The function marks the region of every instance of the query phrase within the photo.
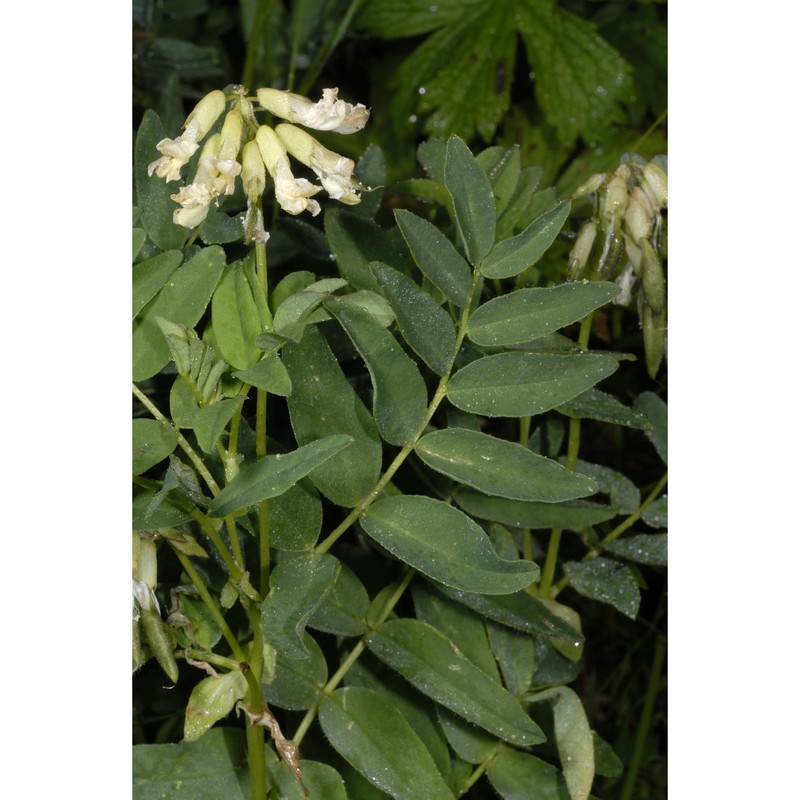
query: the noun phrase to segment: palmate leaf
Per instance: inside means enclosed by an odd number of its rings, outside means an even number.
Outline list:
[[[357,19],[357,24],[379,38],[392,39],[429,34],[398,69],[392,88],[405,91],[394,91],[393,110],[396,120],[405,120],[412,114],[429,114],[424,127],[429,135],[446,136],[454,132],[468,140],[476,132],[488,142],[508,109],[518,38],[522,37],[531,69],[537,100],[550,124],[556,128],[560,139],[569,146],[580,136],[589,141],[621,118],[620,103],[629,101],[632,91],[629,66],[615,49],[596,32],[594,25],[559,7],[553,0],[529,0],[523,4],[512,0],[472,0],[465,2],[430,3],[419,0],[398,5],[394,0],[370,0]],[[414,94],[406,91],[408,86],[419,88]]]

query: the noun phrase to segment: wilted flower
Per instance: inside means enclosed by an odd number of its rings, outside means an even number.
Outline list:
[[[262,107],[271,113],[293,123],[298,123],[313,129],[347,134],[362,130],[369,117],[369,110],[362,104],[353,105],[338,99],[338,88],[323,88],[323,98],[316,103],[303,96],[270,88],[262,88],[257,91],[258,100]]]
[[[288,152],[315,172],[330,197],[346,204],[356,204],[360,202],[360,196],[356,193],[364,188],[352,175],[355,165],[353,161],[322,146],[317,140],[301,129],[293,125],[284,123],[277,126],[275,131]]]
[[[223,111],[225,104],[225,97],[223,91],[215,90],[203,97],[184,122],[184,133],[176,139],[163,139],[155,146],[164,156],[148,164],[148,175],[152,175],[154,171],[158,177],[164,178],[169,182],[180,179],[180,170],[197,150],[199,140],[203,138]]]
[[[320,211],[319,202],[310,198],[322,189],[303,178],[295,178],[291,170],[286,148],[274,130],[267,126],[260,126],[256,134],[256,141],[267,169],[274,181],[276,198],[282,209],[291,214],[296,215],[307,209],[315,217]]]

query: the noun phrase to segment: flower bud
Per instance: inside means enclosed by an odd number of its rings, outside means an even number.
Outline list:
[[[254,200],[263,194],[266,184],[266,175],[265,166],[257,142],[252,140],[245,144],[242,155],[242,180],[246,196],[250,199]]]
[[[666,335],[663,314],[654,312],[646,303],[642,310],[642,315],[641,319],[645,352],[645,358],[648,374],[654,380],[665,352]]]
[[[148,609],[142,608],[141,621],[147,642],[152,650],[157,661],[173,683],[177,683],[178,677],[178,668],[174,657],[171,631],[161,618],[159,613],[154,609]]]
[[[214,165],[218,174],[211,181],[212,190],[215,196],[220,194],[231,195],[235,192],[235,177],[240,174],[242,167],[237,158],[241,145],[243,126],[243,120],[238,108],[233,108],[226,116],[220,136],[219,152]]]
[[[226,716],[233,708],[237,701],[243,698],[247,692],[247,682],[242,672],[235,670],[228,673],[211,676],[200,681],[193,690],[188,702],[185,714],[184,739],[188,742],[196,741],[216,722]]]
[[[597,191],[602,185],[608,176],[606,173],[599,173],[592,176],[584,183],[576,189],[572,196],[572,200],[580,199],[589,195]]]
[[[323,98],[316,103],[303,96],[270,88],[262,88],[257,91],[258,101],[265,110],[292,123],[297,123],[316,130],[329,131],[346,134],[362,130],[368,119],[370,113],[363,104],[354,105],[338,99],[338,88],[323,89]]]
[[[359,203],[361,199],[357,192],[364,187],[351,176],[356,163],[349,159],[325,148],[316,140],[301,129],[289,124],[284,123],[275,127],[275,132],[289,153],[300,161],[313,169],[331,198],[336,199],[343,203],[351,205]]]
[[[665,278],[661,262],[647,239],[641,242],[642,254],[642,286],[646,302],[653,312],[659,314],[663,311],[666,292]]]
[[[608,222],[621,219],[625,212],[628,202],[628,194],[627,181],[621,175],[615,175],[608,183],[606,189],[601,205],[601,210],[604,217]]]
[[[644,165],[643,170],[644,177],[655,198],[657,211],[667,207],[667,176],[663,169],[652,161]]]
[[[636,276],[633,264],[629,262],[617,278],[615,282],[620,288],[620,293],[611,301],[617,305],[629,306],[632,301],[632,290],[636,280]]]
[[[628,205],[624,217],[624,223],[626,228],[635,242],[648,238],[652,230],[655,217],[652,207],[644,192],[636,186],[630,193]]]
[[[594,220],[584,223],[579,232],[574,245],[569,255],[569,280],[576,280],[582,272],[586,265],[597,233],[597,224]]]
[[[214,90],[201,99],[187,118],[184,124],[185,130],[194,130],[197,142],[205,136],[225,109],[225,97],[223,92],[219,90]]]

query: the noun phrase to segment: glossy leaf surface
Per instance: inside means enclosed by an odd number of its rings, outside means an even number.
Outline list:
[[[484,493],[518,500],[556,502],[586,496],[596,491],[596,484],[591,479],[568,470],[556,462],[538,455],[520,445],[478,432],[463,429],[449,428],[424,435],[414,447],[421,460],[431,468]]]
[[[395,496],[379,500],[372,505],[361,520],[362,527],[371,537],[401,560],[441,583],[467,591],[491,594],[508,594],[526,586],[539,577],[539,567],[529,561],[506,561],[499,558],[491,547],[488,537],[476,523],[457,509],[433,498],[421,496]]]
[[[472,362],[455,373],[448,386],[447,397],[454,405],[463,410],[488,416],[525,416],[543,413],[571,399],[614,372],[619,364],[612,356],[589,354],[575,356],[517,353],[501,353],[484,357]]]
[[[231,483],[222,490],[212,503],[211,512],[212,516],[224,516],[237,510],[246,508],[259,502],[280,495],[336,453],[352,443],[352,437],[346,435],[336,434],[311,443],[289,453],[269,455],[243,466]]]
[[[508,742],[521,746],[527,746],[544,741],[544,736],[538,726],[524,713],[518,701],[489,676],[473,664],[442,634],[430,625],[415,619],[398,619],[389,621],[367,637],[368,647],[375,655],[395,669],[419,690],[447,708]]]
[[[370,690],[357,687],[349,687],[335,691],[321,702],[319,713],[319,720],[326,737],[338,752],[365,777],[396,800],[453,800],[453,795],[445,783],[426,748],[400,713],[380,695]]]

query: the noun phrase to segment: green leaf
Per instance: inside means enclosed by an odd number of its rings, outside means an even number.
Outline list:
[[[244,212],[232,217],[212,207],[206,218],[199,227],[199,236],[206,245],[213,244],[223,244],[232,242],[242,239],[243,233],[243,222],[245,218]]]
[[[469,318],[467,334],[472,341],[481,346],[501,346],[528,342],[584,318],[588,314],[614,298],[619,293],[619,287],[612,283],[566,283],[552,288],[521,289],[491,300],[476,309]]]
[[[198,410],[192,421],[192,426],[200,446],[205,453],[209,454],[213,451],[218,440],[235,413],[239,410],[246,398],[242,396],[221,400]]]
[[[533,755],[506,749],[499,753],[489,766],[486,774],[492,786],[504,800],[571,800],[563,777],[557,768]]]
[[[159,292],[179,266],[183,258],[183,254],[175,249],[159,254],[133,266],[132,306],[134,320],[144,306]]]
[[[486,0],[442,0],[433,5],[427,0],[408,0],[401,6],[394,0],[373,0],[364,6],[357,18],[358,26],[367,30],[375,36],[384,39],[396,39],[402,37],[418,36],[454,22],[462,15],[465,7],[483,4]]]
[[[309,477],[322,494],[338,505],[352,507],[367,495],[379,478],[382,462],[382,448],[375,423],[370,413],[358,397],[339,366],[327,343],[318,330],[312,327],[298,344],[291,343],[284,348],[283,360],[292,382],[293,391],[288,400],[291,423],[297,442],[302,445],[332,434],[347,434],[355,440],[350,446],[313,471]]]
[[[606,549],[619,556],[635,562],[658,566],[667,566],[667,534],[652,534],[637,534],[608,543]]]
[[[464,411],[489,416],[525,416],[543,413],[564,403],[616,371],[618,363],[612,356],[593,354],[563,356],[559,355],[517,353],[492,354],[472,362],[455,373],[449,383],[447,394],[449,400]]]
[[[303,783],[308,790],[308,797],[323,800],[347,800],[347,795],[343,779],[335,769],[327,764],[303,759],[301,765]],[[284,761],[267,763],[267,768],[272,778],[277,785],[280,800],[306,800],[306,795],[292,770]]]
[[[667,495],[665,494],[653,501],[645,510],[642,515],[643,521],[651,527],[658,528],[666,528],[668,524],[668,508]]]
[[[496,207],[489,180],[463,140],[456,136],[451,136],[447,144],[444,173],[444,183],[453,201],[455,220],[470,262],[476,266],[480,265],[494,244],[496,225]]]
[[[286,397],[291,394],[292,388],[291,380],[282,361],[276,353],[261,359],[252,369],[239,370],[233,373],[233,377],[249,385],[273,394]]]
[[[464,606],[448,598],[424,584],[416,581],[412,587],[415,611],[417,619],[432,626],[449,639],[473,664],[499,684],[500,678],[487,637],[484,621]]]
[[[343,565],[331,590],[326,596],[323,602],[308,620],[309,627],[340,636],[361,636],[367,632],[366,616],[369,610],[370,600],[366,590],[357,576],[349,567]]]
[[[256,504],[263,500],[280,495],[341,449],[351,444],[353,440],[350,436],[338,434],[326,437],[303,446],[289,453],[269,455],[243,466],[238,475],[217,496],[211,504],[210,512],[212,516],[221,517]]]
[[[535,219],[518,235],[500,242],[493,248],[486,258],[481,268],[484,277],[497,279],[513,277],[538,262],[555,240],[565,223],[570,211],[570,201],[562,201],[554,208]]]
[[[303,643],[303,637],[308,619],[323,601],[332,588],[340,569],[340,561],[326,553],[308,553],[277,563],[270,575],[270,593],[263,599],[261,611],[261,627],[266,641],[279,653],[289,658],[304,659],[311,655]]]
[[[152,419],[134,419],[132,423],[133,441],[133,475],[140,475],[166,458],[174,451],[177,445],[177,435],[173,428],[165,423]]]
[[[406,210],[395,210],[395,219],[400,230],[417,265],[424,275],[454,303],[460,307],[465,306],[470,299],[472,280],[470,267],[449,240],[434,225]]]
[[[456,333],[452,318],[436,303],[430,295],[418,287],[413,281],[387,265],[375,262],[370,267],[391,306],[403,338],[437,375],[445,375],[449,370],[455,354]]]
[[[589,495],[597,490],[596,484],[591,480],[566,469],[556,462],[538,455],[520,445],[478,432],[462,429],[451,428],[426,434],[416,443],[415,450],[424,463],[437,471],[487,494],[527,501],[557,502]]]
[[[491,184],[497,207],[498,220],[510,200],[514,196],[521,174],[521,155],[519,145],[514,145],[508,149],[498,146],[487,148],[475,158],[486,172]]]
[[[356,769],[379,788],[397,800],[453,800],[453,796],[436,767],[429,753],[401,713],[382,696],[369,690],[356,687],[348,687],[336,691],[322,701],[319,711],[319,721],[326,736],[335,749]]]
[[[134,180],[137,204],[141,209],[141,221],[149,237],[161,251],[181,248],[189,233],[187,229],[172,223],[172,214],[178,207],[169,197],[175,193],[175,187],[156,175],[148,176],[147,166],[161,156],[155,145],[165,137],[160,119],[154,111],[147,109],[138,128],[134,148]]]
[[[375,322],[371,316],[361,309],[342,300],[328,299],[323,306],[340,322],[365,362],[370,374],[374,391],[373,405],[375,418],[379,432],[384,440],[392,444],[401,445],[408,443],[418,433],[427,409],[427,392],[424,381],[415,365],[403,351],[392,334]]]
[[[188,742],[195,741],[208,731],[214,723],[228,715],[237,701],[245,697],[247,690],[247,682],[242,672],[237,670],[226,673],[210,676],[200,681],[193,689],[186,708],[184,727],[184,740]]]
[[[634,404],[634,410],[641,412],[646,416],[650,424],[650,428],[646,433],[665,465],[667,464],[667,404],[653,392],[645,392],[638,396]]]
[[[605,777],[617,778],[624,772],[624,767],[621,761],[609,744],[593,731],[592,732],[594,747],[595,769],[596,774]]]
[[[218,800],[223,797],[227,800],[249,800],[250,794],[244,790],[247,773],[247,754],[244,730],[239,729],[219,728],[211,730],[197,742],[182,742],[173,744],[137,745],[133,747],[133,800]]]
[[[499,215],[497,223],[497,240],[503,241],[524,225],[535,203],[534,199],[543,174],[542,167],[527,167],[522,170],[513,194]],[[543,213],[556,205],[555,199],[547,208],[541,209]]]
[[[609,495],[610,505],[620,513],[630,514],[637,510],[641,501],[640,491],[632,481],[623,474],[602,465],[592,464],[579,459],[576,463],[575,471],[586,476],[597,483],[600,492]]]
[[[473,610],[478,614],[506,626],[528,634],[545,636],[579,644],[582,638],[581,634],[549,610],[544,603],[522,590],[511,594],[500,596],[489,596],[453,589],[445,586],[441,587],[437,586],[438,591]]]
[[[559,139],[566,145],[572,145],[580,135],[588,142],[608,132],[612,125],[626,118],[619,104],[628,101],[632,92],[629,66],[616,50],[598,35],[593,24],[546,0],[517,5],[517,22],[535,78],[536,98],[547,119],[558,131]]]
[[[343,276],[355,289],[367,289],[379,292],[379,288],[367,265],[372,261],[380,261],[400,268],[405,262],[408,256],[403,253],[402,239],[396,231],[386,231],[373,222],[339,209],[329,209],[325,214],[325,230],[331,249]]]
[[[559,412],[573,418],[586,418],[624,426],[649,432],[651,428],[649,421],[641,411],[629,408],[612,395],[607,394],[595,388],[592,388],[557,408]]]
[[[527,746],[544,741],[544,736],[539,728],[523,711],[517,700],[484,672],[470,662],[444,635],[428,624],[414,619],[389,620],[367,637],[367,645],[374,654],[397,671],[420,691],[461,716],[507,741],[520,746]]]
[[[353,174],[364,185],[372,189],[363,193],[359,204],[351,207],[351,213],[373,220],[381,206],[385,186],[387,182],[385,157],[380,147],[372,142],[367,148],[357,163]]]
[[[499,742],[496,737],[489,734],[484,730],[468,722],[461,717],[438,705],[436,709],[440,724],[449,745],[460,758],[471,764],[479,764],[487,760],[497,751]]]
[[[315,546],[322,525],[322,505],[315,489],[309,480],[305,479],[297,483],[282,494],[272,499],[269,506],[270,545],[277,550],[287,552],[300,552],[309,550]]]
[[[132,228],[132,260],[134,263],[142,248],[147,238],[146,233],[142,228]],[[135,310],[134,315],[135,317]]]
[[[560,503],[524,502],[488,496],[464,489],[459,489],[455,494],[454,499],[463,509],[473,516],[498,522],[512,527],[538,529],[561,528],[578,531],[612,518],[617,514],[617,510],[611,507],[585,501],[569,501]]]
[[[157,323],[157,318],[161,317],[177,324],[193,328],[201,318],[223,271],[225,260],[225,253],[218,245],[205,248],[175,271],[168,282],[142,311],[133,324],[132,346],[133,356],[133,381],[144,380],[158,373],[171,359],[170,349]]]
[[[263,329],[257,305],[249,282],[245,272],[247,268],[244,261],[237,261],[229,266],[219,283],[212,300],[212,323],[219,352],[231,365],[240,370],[248,369],[255,366],[262,354],[260,350],[255,344],[255,339]]]
[[[563,567],[571,586],[579,593],[589,598],[610,604],[630,618],[635,619],[637,615],[640,601],[640,592],[634,576],[628,567],[610,559],[598,557],[581,562],[567,561]]]
[[[588,800],[595,773],[594,764],[594,744],[586,713],[579,697],[573,690],[565,686],[560,686],[538,694],[531,699],[537,702],[545,700],[553,700],[553,715],[555,739],[564,776],[571,800]]]
[[[361,525],[370,536],[401,560],[443,584],[468,591],[489,594],[507,594],[527,586],[539,577],[539,567],[531,562],[502,560],[494,552],[484,531],[472,520],[457,509],[431,497],[404,495],[384,498],[375,502],[361,519]]]
[[[536,665],[534,640],[531,636],[510,629],[487,620],[486,625],[489,641],[493,652],[502,672],[504,682],[509,692],[516,697],[521,697],[530,688]]]
[[[328,671],[326,659],[318,644],[309,633],[305,632],[303,639],[304,646],[310,654],[309,658],[289,658],[279,651],[277,654],[273,680],[262,683],[265,700],[270,704],[284,709],[298,711],[307,709],[316,703],[328,678]]]

